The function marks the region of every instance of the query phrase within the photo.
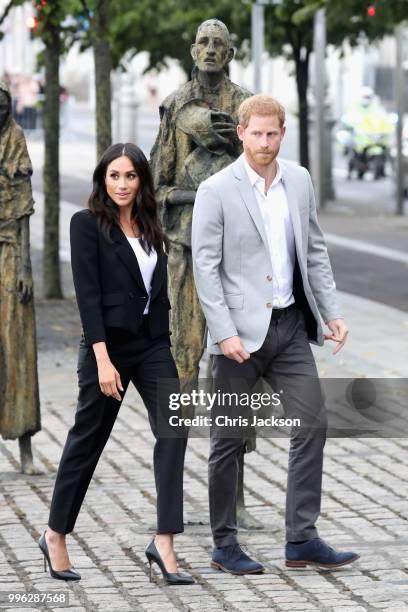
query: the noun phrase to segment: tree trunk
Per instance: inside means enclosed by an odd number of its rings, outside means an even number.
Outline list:
[[[299,117],[299,156],[300,164],[308,169],[310,165],[309,154],[309,109],[307,96],[308,86],[309,54],[308,52],[303,60],[300,56],[295,59],[296,71],[296,81],[298,97]]]
[[[44,233],[43,256],[43,272],[44,294],[45,298],[61,299],[62,295],[59,259],[59,202],[60,194],[59,171],[59,71],[60,45],[60,29],[58,24],[49,23],[45,42],[45,96],[43,114],[44,137],[45,149],[43,176],[44,204]]]
[[[93,46],[95,69],[96,107],[96,123],[97,155],[98,161],[106,148],[112,144],[111,121],[111,78],[112,62],[111,49],[109,39],[110,0],[98,0],[97,7],[95,13]]]

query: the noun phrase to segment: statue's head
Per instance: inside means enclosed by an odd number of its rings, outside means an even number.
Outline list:
[[[0,80],[0,129],[3,127],[10,115],[11,111],[11,99],[7,85]]]
[[[234,58],[234,48],[232,47],[230,35],[228,29],[223,22],[217,19],[209,19],[200,24],[197,30],[195,42],[191,47],[191,54],[197,68],[201,71],[214,73],[223,71],[228,63]]]

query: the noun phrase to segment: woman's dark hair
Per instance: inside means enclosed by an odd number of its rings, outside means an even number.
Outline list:
[[[131,143],[119,143],[110,146],[103,154],[96,167],[93,174],[93,189],[88,201],[88,207],[95,215],[104,236],[108,242],[112,242],[111,231],[114,224],[119,224],[119,207],[110,197],[107,193],[105,181],[108,166],[113,161],[122,156],[127,156],[132,163],[140,181],[140,187],[132,211],[132,219],[137,223],[142,235],[141,245],[148,253],[153,246],[157,253],[163,252],[163,246],[168,249],[168,240],[163,231],[158,214],[158,208],[154,193],[153,181],[148,161],[140,148]]]

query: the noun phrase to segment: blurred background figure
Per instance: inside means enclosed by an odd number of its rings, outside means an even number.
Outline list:
[[[4,72],[3,77],[2,75],[1,79],[6,86],[7,86],[10,91],[12,87],[12,80],[11,76],[8,72]]]
[[[18,76],[15,90],[16,98],[15,115],[15,119],[24,130],[35,130],[37,126],[37,106],[39,98],[40,88],[39,84],[33,76],[27,75]]]
[[[60,85],[60,119],[61,137],[65,140],[72,140],[71,128],[72,126],[72,116],[75,100],[66,86]]]
[[[391,138],[394,131],[394,120],[393,115],[389,114],[375,96],[373,90],[369,87],[362,87],[359,101],[341,118],[340,127],[336,135],[337,142],[341,145],[343,152],[348,158],[348,179],[352,178],[354,172],[359,179],[363,179],[366,173],[370,171],[373,178],[378,179],[386,176],[386,164],[389,157]]]

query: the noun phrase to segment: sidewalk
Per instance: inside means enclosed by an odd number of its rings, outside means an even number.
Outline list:
[[[43,429],[33,439],[36,462],[43,474],[29,477],[19,474],[18,445],[16,441],[0,441],[0,594],[15,590],[69,593],[69,604],[62,608],[72,612],[102,610],[146,611],[243,610],[358,612],[379,610],[408,611],[408,533],[407,510],[408,480],[408,439],[329,439],[326,445],[320,534],[336,548],[357,550],[362,558],[354,565],[329,573],[312,570],[290,570],[284,566],[284,513],[288,440],[279,438],[257,440],[257,450],[246,457],[246,503],[251,513],[265,525],[262,531],[242,531],[240,538],[252,555],[266,565],[265,575],[236,577],[209,568],[212,545],[208,521],[207,474],[208,440],[190,439],[186,456],[185,489],[186,531],[176,541],[181,569],[192,573],[197,582],[191,587],[165,587],[158,575],[155,583],[150,585],[144,549],[154,529],[155,495],[152,462],[153,439],[144,408],[136,392],[130,388],[92,482],[69,545],[72,561],[84,578],[78,583],[61,583],[44,574],[41,555],[36,542],[46,524],[55,473],[69,426],[73,423],[77,392],[76,355],[80,326],[70,277],[67,231],[75,206],[69,202],[62,203],[61,243],[65,300],[48,302],[37,297],[36,306],[39,352],[39,370]],[[340,300],[351,334],[344,351],[334,357],[329,346],[314,349],[321,377],[408,377],[408,313],[347,293],[340,293]],[[36,194],[36,211],[31,224],[36,293],[42,295],[39,268],[42,225],[41,194]],[[91,155],[81,162],[81,176],[87,181],[95,161]],[[64,146],[63,163],[72,168],[75,146]],[[0,609],[14,611],[19,607],[0,602]],[[28,609],[61,610],[49,604]]]
[[[241,532],[241,540],[267,568],[265,575],[236,577],[217,572],[209,567],[211,540],[209,533],[207,497],[207,468],[208,440],[190,440],[186,456],[185,499],[186,533],[177,540],[181,568],[194,574],[198,584],[191,587],[165,587],[159,578],[157,584],[149,584],[144,549],[154,526],[154,484],[152,470],[153,441],[145,411],[135,391],[130,389],[89,490],[74,533],[69,539],[71,556],[84,579],[77,584],[59,583],[45,575],[36,541],[45,526],[56,468],[68,428],[73,421],[76,395],[76,343],[79,327],[74,299],[54,303],[36,302],[39,333],[39,360],[43,429],[34,438],[35,460],[43,475],[29,477],[18,474],[18,444],[12,441],[0,442],[0,592],[21,589],[70,593],[69,610],[189,610],[308,610],[349,611],[378,610],[408,610],[408,526],[406,518],[408,443],[406,439],[329,439],[326,446],[322,515],[318,523],[321,533],[334,546],[358,550],[362,558],[351,567],[331,573],[308,570],[287,570],[283,560],[285,487],[288,443],[283,439],[259,439],[257,450],[246,459],[246,498],[249,511],[265,525],[263,531]],[[350,302],[348,296],[346,316],[354,314],[350,344],[344,354],[334,358],[326,347],[316,352],[322,376],[349,376],[366,374],[367,363],[380,375],[385,375],[393,358],[391,375],[403,375],[407,362],[401,354],[393,355],[392,347],[381,347],[370,341],[361,350],[358,335],[373,329],[378,312],[371,303]],[[387,308],[383,314],[396,338],[403,328],[405,318]]]

